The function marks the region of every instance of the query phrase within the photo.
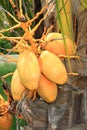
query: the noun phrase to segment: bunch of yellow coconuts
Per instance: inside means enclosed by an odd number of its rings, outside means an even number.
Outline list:
[[[56,100],[58,93],[58,84],[62,84],[61,85],[67,82],[67,77],[68,79],[67,72],[67,71],[62,61],[59,57],[59,55],[66,55],[66,48],[69,56],[74,54],[75,52],[75,50],[73,46],[72,40],[65,36],[65,40],[66,46],[64,43],[62,36],[62,34],[58,33],[50,33],[45,37],[46,45],[45,44],[44,49],[41,53],[39,57],[36,56],[33,51],[27,50],[20,54],[19,55],[17,63],[17,68],[14,73],[12,77],[11,88],[12,95],[14,100],[20,100],[26,88],[30,91],[28,92],[35,90],[37,94],[47,102],[50,103]]]

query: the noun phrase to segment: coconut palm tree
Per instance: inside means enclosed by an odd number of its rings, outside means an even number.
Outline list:
[[[17,102],[16,106],[17,110],[15,111],[15,115],[18,114],[17,117],[19,118],[21,112],[22,117],[26,120],[27,125],[20,129],[24,130],[28,129],[37,130],[41,129],[46,130],[64,130],[62,129],[70,130],[77,129],[75,130],[82,129],[80,130],[87,129],[86,123],[87,125],[87,102],[86,104],[87,96],[86,90],[87,82],[87,59],[86,61],[87,53],[87,29],[86,25],[87,21],[86,15],[87,17],[87,4],[86,0],[45,0],[47,1],[40,0],[36,1],[36,0],[3,0],[5,1],[0,1],[0,14],[1,12],[0,19],[1,28],[0,33],[0,40],[4,40],[8,41],[12,44],[11,51],[7,50],[9,54],[13,51],[13,48],[15,45],[22,41],[24,44],[18,48],[17,47],[14,51],[19,51],[24,49],[26,47],[23,45],[31,45],[35,49],[33,45],[33,43],[31,39],[34,37],[34,38],[40,45],[40,38],[43,38],[44,34],[46,35],[46,33],[49,29],[52,24],[53,26],[51,30],[50,28],[50,32],[56,32],[61,33],[64,41],[64,45],[66,46],[66,44],[65,35],[69,37],[72,41],[73,45],[76,45],[76,52],[75,56],[68,57],[70,56],[67,55],[63,61],[66,67],[68,73],[69,71],[68,80],[64,85],[59,85],[59,95],[57,99],[54,103],[50,104],[41,100],[37,97],[35,101],[30,100],[23,98],[18,102]],[[27,30],[28,28],[29,32],[27,34]]]

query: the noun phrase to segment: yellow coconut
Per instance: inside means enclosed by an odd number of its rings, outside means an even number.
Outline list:
[[[39,62],[41,69],[42,73],[50,80],[55,83],[60,84],[64,84],[67,80],[67,72],[65,67],[61,60],[54,54],[52,52],[46,51],[42,51],[42,52],[39,58]]]
[[[25,51],[19,55],[17,65],[18,72],[20,77],[21,81],[25,87],[26,87],[30,90],[33,90],[37,88],[38,86],[39,81],[41,73],[40,71],[40,67],[38,61],[38,60],[34,53],[31,51],[25,50],[27,51]]]
[[[6,113],[6,114],[0,117],[0,130],[11,130],[12,122],[13,117],[10,113]]]
[[[75,54],[76,50],[76,46],[69,37],[65,36],[64,35],[65,40],[65,44],[63,38],[63,37],[61,33],[53,32],[51,33],[49,33],[45,39],[46,43],[45,49],[52,52],[57,55],[59,56],[60,55],[66,55],[70,56]]]
[[[41,76],[38,89],[37,90],[38,95],[44,99],[45,101],[49,103],[55,101],[57,97],[58,91],[57,85],[54,83],[48,80],[45,76],[41,75]]]
[[[16,69],[12,77],[11,86],[11,92],[14,100],[20,100],[21,96],[22,98],[23,93],[25,90],[26,89],[22,83],[21,83],[19,75],[17,69]]]
[[[0,114],[2,114],[2,116],[0,116],[0,130],[10,130],[12,125],[12,120],[13,118],[12,113],[11,115],[8,111],[9,105],[10,105],[8,101],[5,101],[3,97],[2,96],[1,94],[0,96]]]

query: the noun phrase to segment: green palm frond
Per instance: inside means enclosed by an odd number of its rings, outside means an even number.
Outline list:
[[[64,38],[65,34],[67,36],[72,40],[73,48],[71,48],[75,50],[75,44],[73,34],[73,22],[72,15],[71,4],[71,0],[56,0],[56,5],[57,19],[58,23],[57,21],[58,25],[58,29],[59,28],[61,32],[63,37],[64,43],[66,50],[66,54],[68,59],[68,63],[70,71],[72,72],[72,70],[70,60],[68,54],[68,53],[65,37]]]
[[[56,4],[57,16],[58,25],[62,33],[63,34],[64,34],[68,36],[72,39],[73,39],[73,28],[72,24],[73,26],[72,15],[71,4],[71,0],[56,0]]]

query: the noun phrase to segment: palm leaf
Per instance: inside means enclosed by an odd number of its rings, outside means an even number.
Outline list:
[[[70,60],[68,56],[67,46],[66,43],[64,35],[65,36],[66,35],[70,38],[72,39],[73,49],[75,49],[74,39],[73,34],[73,30],[72,21],[73,23],[72,17],[71,6],[70,8],[71,4],[71,0],[65,0],[67,1],[63,0],[56,0],[56,5],[57,19],[58,23],[57,21],[58,25],[58,26],[61,32],[63,37],[64,43],[66,50],[66,54],[68,59],[68,63],[70,71],[72,72],[72,70]],[[68,6],[66,6],[67,3]]]

